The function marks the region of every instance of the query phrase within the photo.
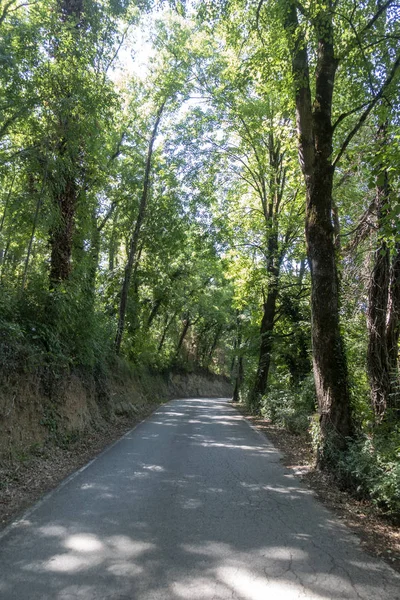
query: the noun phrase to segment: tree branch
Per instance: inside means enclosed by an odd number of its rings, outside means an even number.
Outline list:
[[[343,120],[359,111],[369,105],[369,102],[366,102],[361,105],[360,105],[353,109],[341,114],[335,122],[332,127],[332,131],[335,131],[336,128]]]
[[[358,122],[354,127],[349,133],[343,143],[340,149],[336,158],[333,162],[333,168],[335,168],[346,150],[349,144],[353,138],[361,128],[365,122],[371,112],[378,102],[383,96],[386,90],[390,85],[395,77],[396,73],[400,66],[400,54],[394,63],[390,72],[384,83],[379,91],[363,113],[360,118]]]

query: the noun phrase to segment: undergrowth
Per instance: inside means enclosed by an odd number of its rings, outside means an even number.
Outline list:
[[[346,452],[342,453],[338,462],[337,473],[339,480],[359,498],[367,498],[400,523],[400,427],[398,426],[391,430],[384,426],[377,427],[373,433],[361,435],[349,444]]]
[[[358,434],[353,440],[349,440],[346,450],[339,453],[336,448],[327,449],[330,467],[339,485],[348,490],[357,498],[369,500],[394,521],[400,523],[400,427],[394,415],[389,414],[383,423],[373,426],[370,419],[358,424]],[[318,415],[315,411],[315,396],[313,379],[311,374],[296,389],[286,384],[284,379],[267,392],[262,401],[261,414],[273,423],[296,435],[308,436],[316,456],[320,440]]]
[[[273,423],[285,428],[290,432],[296,434],[306,434],[308,431],[311,417],[315,410],[315,390],[312,375],[310,375],[297,387],[289,386],[283,377],[280,383],[271,388],[263,398],[261,404],[261,414]]]

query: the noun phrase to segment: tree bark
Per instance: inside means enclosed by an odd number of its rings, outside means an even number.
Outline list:
[[[42,184],[36,204],[35,212],[33,220],[32,229],[27,251],[27,255],[25,260],[24,269],[21,287],[21,292],[25,289],[28,271],[29,263],[33,245],[34,238],[36,231],[40,209],[42,204],[42,200],[45,186],[47,178],[48,162],[46,162],[46,165]],[[32,183],[31,192],[34,193],[34,187]]]
[[[189,316],[184,320],[184,325],[177,345],[175,353],[176,359],[178,356],[189,329],[192,324],[192,323]]]
[[[395,376],[398,382],[399,378],[398,366],[399,368],[399,349],[400,327],[400,242],[396,242],[391,265],[390,274],[389,295],[387,329],[386,333],[387,337],[387,345],[390,370]],[[400,407],[398,398],[396,404],[398,409]]]
[[[166,315],[165,324],[163,332],[158,346],[158,352],[160,353],[163,347],[166,337],[168,330],[176,316],[176,312],[170,317],[172,318],[168,318],[168,315]]]
[[[151,326],[154,320],[158,314],[162,305],[163,301],[163,297],[156,299],[155,301],[152,308],[149,316],[147,320],[146,327],[147,331]]]
[[[231,367],[231,379],[235,374],[235,383],[233,397],[233,402],[239,402],[240,398],[240,391],[242,387],[244,379],[244,365],[242,347],[242,340],[243,336],[242,329],[242,323],[240,318],[239,311],[236,311],[236,326],[237,324],[236,332],[237,330],[236,338],[234,342],[234,355]],[[236,373],[235,370],[235,362],[237,362]]]
[[[399,394],[398,357],[398,349],[400,329],[400,242],[396,243],[392,255],[386,240],[386,233],[388,222],[388,212],[391,200],[391,193],[387,169],[383,171],[384,181],[377,187],[376,202],[378,234],[378,243],[374,255],[374,260],[369,287],[369,297],[367,318],[368,334],[369,334],[367,356],[368,373],[370,382],[372,407],[378,420],[383,418],[388,408],[400,408]],[[386,136],[386,126],[382,126],[379,133],[383,144]]]
[[[268,184],[264,173],[260,172],[259,176],[263,183],[260,196],[265,223],[266,235],[266,270],[268,278],[268,288],[267,297],[263,305],[263,315],[260,330],[260,341],[259,358],[255,381],[248,398],[247,404],[250,410],[255,414],[260,412],[261,400],[267,389],[273,343],[273,334],[276,316],[276,309],[279,290],[279,282],[280,270],[285,251],[284,244],[280,248],[279,239],[279,230],[280,208],[285,188],[286,175],[280,141],[275,139],[274,132],[270,129],[268,137],[269,170],[267,170]]]
[[[77,188],[74,180],[71,176],[65,183],[64,190],[56,197],[56,204],[58,212],[55,224],[50,234],[51,255],[50,264],[50,287],[53,288],[62,282],[68,280],[72,269],[71,261],[73,244],[73,238],[75,223],[75,217],[77,197]]]
[[[223,326],[219,324],[216,329],[213,340],[204,362],[204,367],[208,368],[212,360],[213,355],[216,349],[221,336],[223,331]]]
[[[235,402],[239,402],[240,398],[240,391],[242,387],[244,379],[244,369],[243,356],[239,354],[238,359],[237,375],[235,379],[235,384],[232,401]]]
[[[385,241],[382,241],[374,254],[374,263],[369,286],[369,302],[367,320],[369,336],[367,355],[367,361],[371,392],[371,400],[374,411],[378,418],[383,415],[386,410],[388,401],[391,391],[391,383],[389,359],[386,337],[386,324],[388,300],[389,273],[390,269],[389,250]]]
[[[290,0],[286,5],[286,16],[284,23],[292,59],[292,71],[295,89],[296,117],[299,142],[299,159],[305,181],[306,193],[306,239],[312,286],[311,296],[313,368],[320,415],[322,446],[319,458],[320,467],[324,464],[328,441],[339,449],[345,448],[347,437],[353,435],[346,359],[340,330],[339,313],[339,291],[332,217],[332,197],[334,168],[332,162],[333,129],[331,120],[334,83],[338,62],[334,55],[332,13],[332,7],[321,8],[313,21],[314,30],[318,39],[318,54],[315,75],[315,98],[312,104],[307,44],[298,21],[295,2]]]
[[[71,262],[77,198],[78,192],[75,174],[68,170],[62,174],[62,181],[58,182],[57,187],[63,187],[55,197],[54,202],[57,212],[54,224],[50,232],[50,242],[51,252],[49,281],[50,279],[50,289],[54,289],[61,283],[69,279],[72,268]],[[70,19],[74,19],[77,29],[81,21],[83,8],[83,0],[58,0],[60,21],[66,24]],[[64,131],[64,135],[58,145],[57,150],[59,160],[62,165],[68,153],[68,138],[70,123],[70,115],[58,118]],[[58,51],[56,42],[56,46],[53,57],[57,60]]]
[[[147,206],[149,193],[151,169],[154,143],[157,135],[159,125],[166,102],[166,98],[157,111],[156,118],[150,138],[147,155],[142,193],[140,201],[138,214],[135,226],[131,236],[128,254],[128,260],[125,269],[123,282],[120,297],[119,314],[115,344],[115,351],[119,355],[125,325],[126,311],[130,284],[136,258],[137,248],[142,227],[145,217]]]
[[[258,365],[255,382],[248,401],[248,405],[252,413],[258,413],[260,409],[262,396],[265,394],[268,380],[273,344],[273,331],[275,322],[276,310],[276,306],[278,294],[278,286],[276,282],[269,287],[267,297],[263,307],[263,315],[260,328],[260,345]]]

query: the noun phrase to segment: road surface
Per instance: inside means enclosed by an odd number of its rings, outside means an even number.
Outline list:
[[[355,537],[328,512],[299,481],[280,464],[278,452],[223,399],[190,399],[169,402],[38,504],[19,522],[8,528],[0,537],[0,599],[5,600],[290,600],[298,599],[400,600],[400,576],[383,563],[362,552]]]

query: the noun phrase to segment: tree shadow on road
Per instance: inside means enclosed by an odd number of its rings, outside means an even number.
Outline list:
[[[279,453],[257,433],[224,400],[177,400],[166,405],[49,497],[23,521],[7,532],[0,545],[0,594],[3,599],[80,600],[118,599],[143,600],[212,600],[232,598],[240,600],[345,599],[398,599],[400,578],[385,565],[361,552],[354,537],[279,463]]]

